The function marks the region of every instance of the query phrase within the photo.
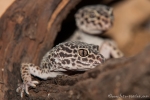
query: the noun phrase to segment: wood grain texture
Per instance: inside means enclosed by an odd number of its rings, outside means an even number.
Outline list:
[[[24,94],[24,98],[22,99],[20,97],[16,92],[17,84],[22,83],[20,73],[19,71],[21,62],[30,62],[39,65],[42,58],[45,53],[52,47],[57,34],[60,29],[62,22],[70,11],[81,1],[79,0],[16,0],[7,10],[1,18],[0,21],[0,100],[109,100],[112,99],[107,96],[111,94],[115,96],[120,94],[129,95],[135,95],[133,94],[142,95],[148,95],[150,99],[150,94],[150,61],[150,57],[147,55],[150,55],[150,46],[146,48],[143,52],[133,57],[128,58],[114,59],[107,61],[103,66],[99,66],[94,69],[81,74],[78,74],[70,76],[59,76],[53,79],[50,79],[46,81],[35,78],[35,76],[33,80],[37,80],[41,83],[35,88],[29,88],[30,95]],[[128,98],[122,98],[120,99],[128,100]],[[133,98],[130,100],[137,100],[137,98]],[[104,0],[106,2],[113,0]],[[84,2],[81,3],[84,4]]]
[[[75,5],[81,0],[16,0],[7,10],[1,18],[0,21],[0,60],[1,60],[0,64],[0,68],[5,70],[3,76],[1,71],[0,74],[2,77],[4,84],[0,84],[2,86],[0,86],[2,90],[1,94],[3,94],[1,98],[3,98],[0,100],[13,100],[12,97],[16,96],[15,88],[16,88],[19,80],[20,83],[20,73],[19,71],[21,62],[31,62],[37,64],[35,65],[39,65],[42,58],[45,53],[49,50],[50,50],[53,45],[53,43],[57,34],[60,29],[61,23],[63,20],[67,15],[71,9],[75,7]]]
[[[150,56],[146,56],[150,54],[150,46],[148,46],[144,51],[137,55],[133,57],[129,58],[125,58],[115,59],[107,61],[104,65],[98,66],[98,67],[88,71],[83,74],[78,74],[71,76],[58,76],[54,79],[50,79],[46,81],[35,78],[36,80],[40,81],[40,84],[35,88],[33,88],[29,90],[30,94],[29,96],[25,95],[24,96],[24,100],[54,100],[103,100],[118,99],[114,96],[122,96],[121,99],[126,100],[130,100],[128,99],[135,100],[149,100],[150,98],[150,69],[149,64],[150,66]],[[145,96],[144,98],[140,98],[139,96]],[[124,96],[133,96],[131,97],[126,97]],[[19,96],[18,99],[19,100]]]

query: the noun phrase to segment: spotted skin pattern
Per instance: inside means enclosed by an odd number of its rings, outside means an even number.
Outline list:
[[[16,91],[21,93],[21,97],[23,97],[24,90],[27,94],[29,94],[28,89],[29,86],[35,87],[38,82],[39,81],[32,81],[31,76],[32,75],[36,76],[42,79],[53,78],[57,76],[58,75],[66,75],[63,72],[71,70],[72,71],[85,71],[94,68],[98,65],[104,63],[105,59],[98,51],[99,47],[98,45],[89,44],[82,42],[77,41],[75,42],[70,42],[72,41],[68,42],[61,43],[58,45],[54,47],[49,51],[46,53],[41,62],[41,63],[40,67],[35,65],[31,63],[22,63],[21,66],[21,75],[23,82],[23,84],[19,85],[19,86]]]
[[[102,32],[107,30],[112,26],[113,20],[114,19],[113,16],[113,9],[110,7],[103,5],[89,5],[91,6],[86,6],[80,9],[79,10],[75,15],[76,23],[77,27],[82,31],[90,34],[98,34],[102,33]]]
[[[78,10],[76,14],[75,15],[76,23],[78,30],[76,30],[69,40],[70,41],[80,41],[92,44],[99,45],[100,48],[99,51],[106,59],[114,58],[118,58],[123,57],[123,53],[119,50],[116,44],[113,40],[107,40],[99,37],[94,34],[101,34],[105,32],[103,31],[107,31],[111,26],[112,28],[114,18],[113,13],[113,9],[110,7],[103,5],[89,5],[91,6],[86,6]]]

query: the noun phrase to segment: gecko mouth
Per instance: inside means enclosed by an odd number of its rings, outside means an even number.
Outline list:
[[[82,62],[78,60],[77,63],[81,64],[85,66],[91,65],[88,63]]]
[[[93,65],[95,66],[103,64],[101,63],[100,61],[99,63],[94,63]]]

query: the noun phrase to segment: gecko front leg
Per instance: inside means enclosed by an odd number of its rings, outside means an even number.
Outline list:
[[[21,75],[23,82],[23,84],[19,84],[19,86],[16,90],[18,93],[20,90],[21,95],[20,93],[21,97],[23,97],[24,90],[27,94],[29,94],[28,89],[30,86],[35,87],[36,87],[36,84],[40,83],[37,81],[32,81],[31,76],[31,70],[29,69],[33,69],[35,71],[34,69],[37,69],[39,67],[34,65],[35,64],[29,63],[22,63],[21,66],[21,70],[20,68]]]
[[[17,89],[16,88],[16,92],[20,92],[21,97],[23,97],[24,90],[27,94],[29,94],[28,89],[31,85],[31,87],[36,87],[36,84],[40,83],[37,81],[32,81],[31,75],[37,76],[38,77],[42,79],[46,79],[50,77],[53,78],[57,76],[58,75],[63,75],[63,73],[55,71],[45,67],[46,68],[42,68],[38,66],[33,65],[35,64],[29,63],[22,63],[21,66],[21,71],[20,69],[22,79],[23,81],[23,83],[19,85]],[[46,64],[47,63],[43,64],[46,65]]]
[[[114,41],[105,40],[102,44],[99,49],[100,53],[104,55],[103,56],[107,59],[112,58],[110,57],[114,58],[118,58],[123,57],[123,53],[119,50],[115,44],[115,43],[112,42]]]
[[[96,67],[98,65],[104,63],[105,58],[99,52],[99,47],[98,45],[88,44],[83,42],[75,41],[71,41],[67,42],[61,43],[54,47],[49,51],[45,54],[41,62],[40,67],[35,65],[31,63],[23,63],[21,66],[21,75],[23,82],[23,84],[19,85],[19,86],[16,91],[19,92],[21,92],[21,97],[23,97],[24,90],[27,94],[29,94],[28,89],[30,86],[35,87],[38,82],[39,81],[32,81],[31,75],[37,76],[38,77],[42,79],[53,78],[54,78],[58,75],[66,75],[65,71],[84,71],[89,70]]]

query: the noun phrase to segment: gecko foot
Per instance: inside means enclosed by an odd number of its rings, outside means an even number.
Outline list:
[[[24,90],[27,94],[29,94],[28,89],[30,86],[35,87],[36,87],[36,84],[40,83],[37,81],[31,81],[29,82],[25,82],[22,84],[18,84],[18,89],[17,87],[16,92],[20,92],[20,96],[23,97]]]

